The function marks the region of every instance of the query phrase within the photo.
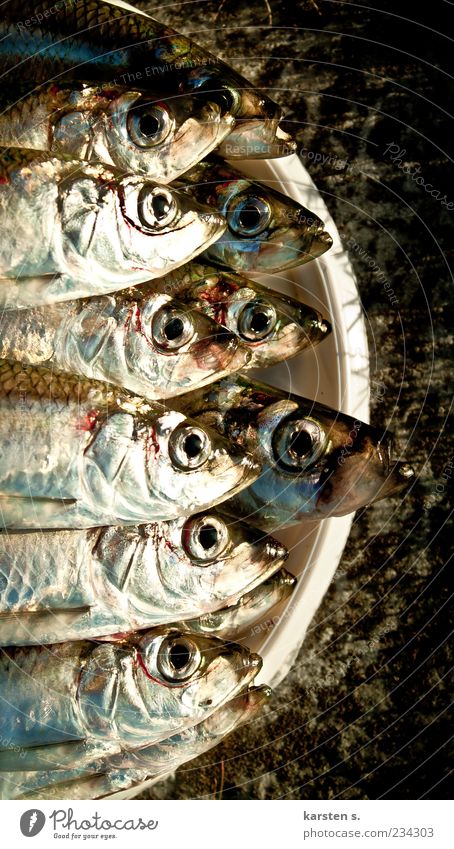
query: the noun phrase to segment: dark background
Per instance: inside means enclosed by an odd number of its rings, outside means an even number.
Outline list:
[[[452,533],[450,498],[454,468],[454,447],[447,423],[451,402],[452,281],[449,267],[452,257],[454,194],[451,164],[453,83],[450,73],[454,51],[451,4],[438,0],[422,5],[375,0],[374,4],[316,0],[243,3],[229,0],[162,5],[138,4],[156,17],[187,33],[224,58],[283,105],[303,162],[321,191],[339,229],[347,239],[365,311],[369,337],[373,394],[372,421],[389,424],[419,476],[406,500],[389,499],[358,513],[338,573],[318,612],[293,670],[276,691],[265,716],[233,734],[223,745],[179,770],[175,776],[151,789],[146,798],[307,799],[448,798],[449,794],[450,614],[448,575]],[[391,143],[404,150],[400,165],[384,152]],[[379,272],[368,265],[372,257],[395,293],[392,301]],[[401,170],[405,164],[424,178],[420,186]],[[437,200],[426,191],[427,183],[440,193]],[[316,152],[326,156],[325,164],[314,164]]]

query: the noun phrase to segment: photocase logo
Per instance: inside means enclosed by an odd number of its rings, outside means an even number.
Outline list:
[[[43,828],[45,823],[45,816],[43,812],[37,809],[30,809],[22,814],[20,821],[20,828],[23,835],[29,837],[33,837],[39,834]]]

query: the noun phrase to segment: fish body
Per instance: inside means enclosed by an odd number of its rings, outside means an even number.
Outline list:
[[[288,553],[280,543],[241,523],[233,523],[215,511],[207,511],[190,518],[133,527],[110,527],[81,530],[27,533],[0,534],[0,644],[4,646],[42,644],[89,638],[161,625],[214,611],[254,588],[282,565]]]
[[[0,151],[0,225],[2,233],[0,248],[0,306],[14,308],[111,292],[158,276],[187,261],[223,232],[225,225],[218,214],[213,215],[196,203],[192,203],[168,188],[96,163],[82,163],[77,160],[56,157],[48,153],[15,148],[6,148]]]
[[[122,642],[96,644],[88,641],[70,642],[51,646],[5,649],[0,660],[1,730],[0,771],[22,771],[79,767],[88,770],[99,758],[151,745],[201,721],[252,682],[261,666],[260,658],[242,646],[212,638],[180,632],[171,628],[161,628],[135,635]],[[13,750],[21,746],[22,756],[19,760]]]
[[[61,370],[93,379],[108,381],[151,400],[169,398],[207,383],[246,365],[251,355],[235,335],[222,329],[210,318],[169,297],[155,292],[151,284],[126,292],[20,310],[5,310],[0,317],[0,358]]]
[[[222,509],[268,531],[305,520],[345,515],[378,499],[400,491],[413,481],[414,473],[407,463],[392,461],[389,435],[365,423],[313,401],[265,384],[252,382],[242,375],[219,381],[203,390],[181,396],[177,401],[178,409],[217,429],[228,439],[254,454],[262,469],[260,476],[241,493],[228,500]]]
[[[183,414],[140,399],[104,384],[3,361],[0,365],[0,500],[3,527],[12,529],[89,527],[99,525],[134,524],[188,515],[223,500],[230,491],[247,484],[258,471],[255,461],[217,435],[189,422]]]
[[[158,22],[145,13],[131,8],[127,9],[94,0],[75,0],[52,8],[51,15],[45,3],[36,3],[31,0],[10,0],[3,6],[0,33],[0,72],[5,83],[14,85],[19,77],[34,87],[43,84],[85,80],[113,85],[132,85],[143,91],[158,89],[162,97],[193,94],[202,102],[217,102],[222,114],[230,113],[245,122],[252,153],[255,141],[261,153],[268,142],[268,155],[279,156],[282,150],[292,153],[296,146],[279,128],[282,109],[227,65],[180,33]]]
[[[284,569],[281,569],[241,596],[239,600],[230,605],[202,615],[196,618],[183,623],[179,623],[180,627],[187,627],[190,632],[217,636],[226,639],[236,639],[249,633],[250,636],[258,633],[262,630],[266,631],[273,627],[274,622],[265,618],[275,606],[289,599],[296,586],[296,578]]]
[[[226,736],[242,724],[254,720],[272,693],[267,686],[250,688],[217,709],[210,717],[160,742],[129,753],[106,758],[97,765],[97,773],[80,778],[78,768],[37,772],[0,772],[0,799],[90,799],[101,798],[123,790],[130,789],[150,779],[154,782],[167,773],[172,772],[182,764],[202,754],[220,743]]]
[[[241,275],[192,262],[161,278],[155,284],[159,290],[171,293],[183,301],[192,309],[200,311],[237,335],[250,352],[251,358],[243,369],[266,367],[299,354],[308,347],[316,345],[329,336],[331,329],[329,322],[316,310],[294,299],[276,292],[252,280]]]
[[[281,271],[294,267],[318,257],[331,247],[332,240],[319,217],[289,197],[277,191],[247,178],[227,164],[212,157],[200,163],[184,175],[184,186],[180,181],[175,184],[200,201],[218,211],[227,221],[227,230],[216,242],[204,250],[203,257],[204,261],[240,272],[257,271],[266,272]]]
[[[143,176],[161,183],[168,183],[178,177],[212,151],[233,128],[234,118],[229,112],[222,114],[217,103],[199,102],[193,95],[178,96],[164,100],[159,95],[114,85],[105,86],[80,82],[64,85],[54,82],[32,93],[22,86],[4,87],[0,95],[0,141],[2,145],[46,151],[76,159],[99,162]]]

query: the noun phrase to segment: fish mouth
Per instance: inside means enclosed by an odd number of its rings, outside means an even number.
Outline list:
[[[235,126],[217,148],[217,153],[222,157],[233,160],[252,159],[270,159],[286,157],[295,153],[297,148],[297,142],[274,121],[266,121],[255,119],[237,119]]]
[[[415,479],[415,472],[407,462],[391,459],[392,437],[389,433],[381,434],[371,426],[361,423],[352,444],[339,447],[330,458],[327,468],[320,478],[321,485],[317,501],[317,511],[322,515],[342,516],[389,496],[395,495],[405,491]]]
[[[409,488],[416,478],[415,472],[412,466],[406,461],[399,461],[389,460],[388,465],[388,474],[382,485],[371,503],[373,503],[383,498],[405,492]]]
[[[332,247],[333,243],[333,240],[329,233],[322,228],[313,237],[308,253],[309,255],[309,259],[316,258],[320,256]]]

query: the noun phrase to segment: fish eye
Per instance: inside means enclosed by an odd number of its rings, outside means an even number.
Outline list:
[[[259,300],[253,300],[244,306],[238,317],[238,331],[240,336],[247,341],[257,341],[262,340],[269,336],[275,328],[277,320],[276,311],[272,305]]]
[[[157,347],[164,352],[168,351],[172,352],[176,351],[189,343],[194,335],[194,326],[191,318],[181,309],[168,306],[164,306],[157,310],[152,321],[152,338]]]
[[[201,654],[195,642],[185,636],[179,635],[179,636],[164,639],[158,651],[157,658],[157,666],[159,671],[166,680],[173,681],[183,681],[191,677],[197,670],[201,663]]]
[[[205,431],[195,426],[189,425],[180,425],[171,433],[169,441],[169,453],[172,461],[176,467],[184,471],[190,471],[201,467],[206,461],[210,455],[211,451],[211,443],[209,438]]]
[[[271,220],[271,208],[268,202],[262,198],[248,195],[239,198],[228,208],[227,215],[228,223],[231,230],[236,233],[243,236],[256,236],[263,232],[268,226]]]
[[[178,204],[174,196],[170,190],[163,186],[156,186],[144,185],[139,193],[138,200],[138,213],[140,221],[144,227],[156,229],[157,228],[164,228],[170,225],[175,219],[178,213]]]
[[[290,470],[302,471],[312,465],[322,454],[326,444],[326,436],[319,424],[315,420],[308,418],[291,421],[287,421],[281,424],[276,430],[273,437],[273,447],[275,458],[279,464]]]
[[[174,121],[166,108],[159,104],[143,104],[139,101],[127,112],[126,124],[128,135],[133,144],[140,148],[150,148],[160,144],[167,139],[174,126]]]
[[[211,562],[219,558],[228,546],[230,539],[227,525],[220,518],[210,515],[188,520],[183,530],[182,539],[183,547],[188,555],[195,560],[202,563]]]

